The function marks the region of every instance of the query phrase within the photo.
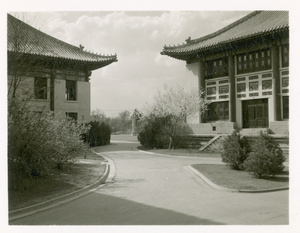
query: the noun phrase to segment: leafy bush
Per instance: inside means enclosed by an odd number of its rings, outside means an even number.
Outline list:
[[[170,148],[170,140],[173,149],[178,148],[187,148],[187,143],[186,136],[189,129],[186,124],[182,124],[175,127],[172,122],[172,115],[162,116],[157,116],[151,113],[148,117],[144,118],[140,133],[138,135],[138,139],[141,144],[142,145],[148,148],[163,148],[161,149]]]
[[[93,147],[96,146],[101,146],[106,145],[110,143],[111,135],[111,130],[109,125],[103,122],[101,123],[98,121],[92,121],[87,124],[86,124],[89,128],[88,132],[84,133],[82,136],[83,140]]]
[[[86,153],[88,149],[87,145],[80,139],[80,135],[88,129],[84,126],[76,123],[76,122],[65,119],[56,119],[52,113],[40,113],[29,111],[29,104],[28,102],[15,99],[13,104],[14,104],[9,113],[8,120],[8,169],[9,185],[12,187],[17,187],[24,177],[38,177],[53,173],[53,168],[60,168],[73,162],[76,156]]]
[[[274,139],[267,135],[261,133],[260,137],[254,143],[253,148],[253,152],[250,153],[248,157],[245,161],[243,165],[246,171],[247,171],[254,175],[255,177],[262,178],[266,176],[273,176],[282,172],[284,168],[283,162],[286,160],[281,149],[278,144]]]
[[[167,148],[168,142],[168,136],[166,134],[162,132],[162,130],[160,126],[163,120],[164,121],[167,119],[163,119],[150,115],[150,116],[144,119],[141,131],[138,135],[138,139],[141,144],[147,148]]]
[[[250,149],[247,139],[244,137],[242,138],[238,130],[235,130],[233,133],[225,138],[222,143],[223,147],[223,151],[221,153],[222,162],[226,163],[228,165],[233,169],[237,170],[241,170],[242,168],[241,164],[242,165],[245,159],[246,159],[249,152],[249,147]]]

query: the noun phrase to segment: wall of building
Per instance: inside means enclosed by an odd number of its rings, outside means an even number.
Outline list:
[[[46,111],[50,111],[50,79],[47,79],[47,88],[48,86],[47,93],[47,99],[34,99],[34,77],[32,76],[24,76],[23,78],[22,76],[22,81],[16,90],[16,94],[21,97],[26,99],[26,98],[30,99],[29,104],[30,110],[33,111],[39,112]],[[11,75],[8,75],[8,87],[13,78]],[[10,98],[12,97],[7,97]]]
[[[208,102],[216,102],[229,101],[229,110],[234,105],[235,111],[235,117],[233,121],[231,116],[228,122],[214,122],[215,130],[211,130],[212,126],[210,123],[202,123],[197,125],[193,121],[192,128],[195,134],[214,134],[231,132],[233,128],[244,129],[243,120],[243,105],[250,100],[257,100],[259,104],[264,100],[266,100],[268,104],[268,112],[267,119],[269,123],[265,128],[269,128],[271,133],[280,134],[288,133],[288,119],[283,119],[283,109],[282,96],[288,96],[289,90],[288,84],[289,80],[289,74],[288,67],[280,68],[281,60],[280,54],[276,53],[272,50],[274,53],[272,59],[280,61],[272,64],[273,68],[261,71],[241,74],[237,75],[237,68],[235,68],[233,79],[228,77],[222,77],[207,79],[203,82],[205,83],[206,97]],[[235,104],[231,105],[229,99],[233,87],[235,88],[234,92]],[[277,114],[281,112],[281,116],[279,118]],[[231,82],[235,82],[232,87]],[[194,69],[200,74],[199,70]],[[281,103],[277,104],[279,100]]]
[[[200,69],[199,62],[194,62],[196,63],[187,64],[186,67],[185,87],[185,88],[190,89],[198,88],[199,84],[199,75]],[[187,122],[190,124],[196,124],[200,122],[200,114],[196,114],[195,116],[187,118]]]
[[[90,115],[90,84],[89,82],[85,82],[77,81],[77,87],[76,89],[77,93],[77,97],[76,101],[70,101],[66,100],[65,92],[66,88],[66,80],[56,79],[54,83],[54,96],[55,94],[54,102],[54,106],[55,114],[59,114],[61,117],[65,117],[66,112],[74,112],[78,114],[78,120],[79,120],[83,118],[88,118]]]
[[[198,88],[199,82],[198,84],[198,80],[200,69],[199,62],[194,62],[196,63],[187,64],[186,67],[186,73],[185,82],[186,88]]]

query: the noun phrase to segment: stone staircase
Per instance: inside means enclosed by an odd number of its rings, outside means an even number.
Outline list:
[[[268,135],[270,136],[277,141],[277,142],[282,150],[284,155],[287,159],[288,162],[289,156],[289,137],[288,139],[287,135],[271,134]],[[250,142],[258,138],[256,137],[258,136],[253,135],[247,135],[246,137]]]
[[[222,152],[223,148],[222,144],[224,137],[228,135],[229,134],[217,134],[219,135],[215,135],[212,139],[199,149],[199,151],[206,152],[211,152],[218,153]]]
[[[210,140],[214,138],[215,135],[210,135],[206,134],[204,135],[190,134],[192,135],[188,135],[185,139],[182,140],[185,140],[185,144],[188,148],[193,149],[198,149],[202,147],[207,144]]]
[[[222,140],[229,134],[218,134],[213,137],[208,141],[200,147],[199,151],[206,152],[213,152],[218,153],[222,152],[223,147],[222,144]],[[287,136],[288,135],[269,134],[269,136],[273,137],[278,143],[284,154],[288,162],[289,156],[289,140]],[[245,137],[249,140],[250,143],[257,139],[260,132],[267,133],[267,129],[250,129],[244,130],[244,128],[241,132],[241,135]]]

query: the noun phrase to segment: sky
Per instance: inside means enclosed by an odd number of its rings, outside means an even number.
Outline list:
[[[118,62],[92,72],[91,81],[91,110],[99,109],[109,116],[116,116],[120,112],[126,110],[142,109],[146,103],[151,103],[153,97],[164,84],[172,86],[178,85],[184,86],[186,71],[186,66],[185,62],[161,55],[164,45],[182,44],[189,36],[193,39],[201,37],[224,27],[251,12],[252,11],[74,11],[68,11],[34,12],[10,12],[15,16],[38,29],[54,37],[76,46],[83,45],[87,51],[104,54],[117,54]]]

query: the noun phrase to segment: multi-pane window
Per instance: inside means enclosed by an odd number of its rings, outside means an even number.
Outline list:
[[[66,112],[66,118],[73,119],[73,120],[77,120],[78,118],[78,114],[75,112]]]
[[[205,78],[208,79],[220,77],[228,76],[228,59],[227,57],[225,58],[218,59],[216,60],[206,61],[205,64]]]
[[[34,93],[35,99],[47,99],[47,78],[37,77],[35,77],[34,80]]]
[[[283,102],[282,100],[283,104],[283,119],[289,119],[289,96],[283,96],[282,98]]]
[[[289,45],[283,45],[281,50],[282,60],[282,67],[289,67]]]
[[[237,74],[240,74],[253,72],[271,69],[271,53],[270,49],[265,50],[252,52],[250,52],[245,54],[241,54],[237,55]]]
[[[207,114],[206,120],[209,121],[214,121],[223,120],[225,121],[229,119],[229,102],[227,101],[223,101],[225,102],[213,102],[209,104]]]
[[[65,97],[66,95],[66,100],[70,100],[73,101],[77,100],[76,93],[76,81],[70,80],[66,80],[66,90]]]

